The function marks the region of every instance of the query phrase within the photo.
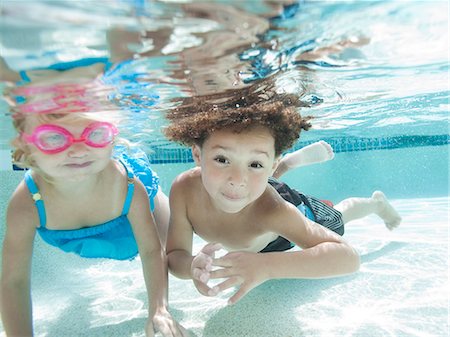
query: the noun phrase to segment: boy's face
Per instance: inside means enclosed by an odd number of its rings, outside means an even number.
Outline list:
[[[260,197],[266,189],[268,180],[278,163],[275,153],[274,139],[267,128],[257,127],[237,134],[230,130],[214,131],[204,143],[202,147],[194,146],[192,150],[197,165],[201,167],[202,182],[214,205],[220,210],[227,213],[237,213]]]

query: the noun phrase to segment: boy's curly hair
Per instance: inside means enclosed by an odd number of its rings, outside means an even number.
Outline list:
[[[293,94],[278,94],[270,87],[260,86],[255,90],[248,88],[226,94],[222,93],[217,95],[192,97],[185,99],[180,106],[166,113],[166,117],[170,123],[163,131],[168,139],[188,146],[197,145],[201,146],[211,133],[220,130],[228,129],[234,132],[239,133],[257,126],[263,126],[269,129],[275,140],[275,152],[277,156],[292,146],[299,137],[301,130],[308,130],[312,125],[308,122],[312,117],[302,117],[296,107],[307,106],[299,97]]]

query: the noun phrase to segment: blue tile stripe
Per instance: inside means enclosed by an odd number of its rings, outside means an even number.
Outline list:
[[[376,150],[384,150],[404,148],[432,146],[441,146],[450,144],[450,135],[440,135],[422,136],[415,135],[411,136],[381,137],[376,138],[344,137],[322,138],[331,145],[335,153]],[[190,148],[186,147],[174,147],[173,143],[168,142],[163,145],[153,146],[149,143],[149,147],[153,149],[152,153],[148,154],[149,160],[151,164],[192,163],[193,160]],[[300,141],[293,147],[292,151],[299,149],[307,145],[312,143],[312,141]],[[13,165],[13,170],[19,170],[21,169]]]
[[[414,135],[412,136],[380,137],[376,138],[346,137],[322,138],[326,141],[333,147],[335,153],[376,150],[384,150],[404,148],[432,146],[440,146],[450,144],[450,135],[440,135],[422,136]],[[166,147],[161,147],[153,148],[153,153],[149,154],[149,159],[152,164],[187,163],[193,162],[190,148],[184,147],[173,147],[173,143],[168,143]],[[299,149],[313,142],[300,141],[293,147],[292,151]]]

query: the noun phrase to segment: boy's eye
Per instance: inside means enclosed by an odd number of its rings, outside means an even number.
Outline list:
[[[224,164],[228,163],[228,161],[225,157],[221,156],[218,156],[214,158],[215,161],[219,163]]]
[[[263,168],[263,165],[261,163],[257,162],[252,162],[250,165],[251,168]]]

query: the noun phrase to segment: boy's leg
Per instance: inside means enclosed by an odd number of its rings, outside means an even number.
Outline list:
[[[371,214],[376,214],[384,221],[387,228],[391,230],[399,225],[401,221],[401,217],[396,210],[395,210],[381,191],[375,191],[370,198],[349,198],[342,201],[333,207],[342,213],[342,219],[344,223],[354,220],[362,218]]]
[[[273,175],[277,179],[280,177],[290,169],[322,162],[330,160],[334,158],[334,153],[332,147],[325,141],[321,140],[321,141],[308,145],[296,151],[287,154],[281,158],[280,162]]]

